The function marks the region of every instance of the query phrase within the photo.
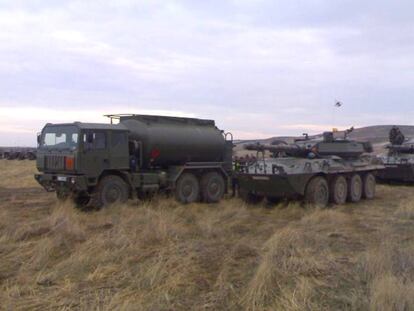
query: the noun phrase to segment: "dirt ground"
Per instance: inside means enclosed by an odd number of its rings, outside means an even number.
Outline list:
[[[302,206],[298,203],[284,203],[274,206],[248,206],[238,199],[227,199],[216,205],[195,204],[183,206],[168,198],[157,198],[151,202],[130,202],[126,205],[93,212],[81,212],[68,203],[58,203],[53,195],[42,190],[33,180],[34,162],[0,160],[0,308],[6,310],[266,310],[414,310],[414,188],[407,186],[379,186],[376,200],[334,208],[320,209]]]

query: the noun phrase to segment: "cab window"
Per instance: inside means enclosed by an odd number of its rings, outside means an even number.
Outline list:
[[[106,133],[97,131],[96,132],[92,131],[88,131],[83,134],[83,141],[85,150],[94,150],[105,149],[106,147]]]
[[[127,134],[123,132],[112,132],[111,145],[112,148],[122,147],[122,146],[126,145],[127,141]]]

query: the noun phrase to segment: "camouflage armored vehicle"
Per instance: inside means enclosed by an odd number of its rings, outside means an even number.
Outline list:
[[[65,199],[70,196],[79,206],[103,207],[116,202],[124,202],[129,198],[143,198],[159,191],[173,192],[177,200],[183,203],[189,203],[201,200],[205,202],[218,202],[227,190],[227,179],[231,174],[232,164],[231,160],[233,143],[228,138],[232,135],[226,135],[216,127],[214,121],[201,119],[138,115],[109,115],[112,124],[76,123],[65,124],[46,124],[38,138],[39,146],[37,150],[37,168],[41,173],[35,175],[36,180],[48,191],[55,191],[58,198]],[[118,124],[113,124],[115,120],[119,120]]]
[[[302,139],[298,139],[292,144],[265,145],[257,144],[246,145],[246,149],[256,151],[258,160],[254,163],[247,166],[238,173],[239,191],[241,198],[248,202],[258,202],[266,198],[272,202],[282,198],[302,198],[306,202],[325,207],[330,201],[334,204],[343,204],[347,201],[358,202],[361,198],[370,199],[374,198],[376,185],[375,173],[384,168],[375,157],[368,154],[373,151],[371,144],[347,140],[346,135],[342,138],[334,138],[334,132],[325,132],[321,138],[310,139],[307,135]]]
[[[388,152],[380,157],[386,168],[378,174],[378,178],[382,181],[389,182],[403,182],[410,183],[414,182],[414,140],[407,140],[398,127],[394,126],[390,131],[389,138],[390,144],[386,146]]]

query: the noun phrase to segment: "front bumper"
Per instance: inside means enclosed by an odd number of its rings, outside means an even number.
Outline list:
[[[53,174],[46,173],[44,174],[35,174],[34,177],[39,184],[47,191],[50,192],[55,191],[59,189],[66,189],[72,191],[87,191],[88,187],[87,183],[87,179],[84,175]]]

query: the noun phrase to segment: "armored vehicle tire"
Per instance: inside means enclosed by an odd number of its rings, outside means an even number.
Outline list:
[[[375,197],[376,189],[376,180],[375,176],[371,173],[369,173],[365,175],[363,179],[363,190],[362,197],[369,200],[374,198]]]
[[[347,181],[345,177],[341,175],[337,175],[331,182],[330,187],[330,201],[335,204],[340,205],[345,204],[347,199],[348,191],[348,185]]]
[[[115,203],[125,203],[128,199],[129,196],[128,191],[129,191],[128,186],[121,177],[113,175],[109,175],[102,178],[99,183],[94,192],[92,193],[91,198],[88,204],[90,207],[100,208],[109,206]]]
[[[219,202],[222,198],[224,194],[225,190],[225,184],[224,179],[220,173],[214,172],[209,172],[202,176],[200,184],[201,190],[202,200],[207,203],[214,203]]]
[[[199,182],[195,175],[191,173],[183,173],[176,183],[175,194],[176,200],[184,204],[191,203],[198,201],[200,197],[200,187]]]
[[[356,174],[352,175],[349,181],[348,188],[348,201],[353,202],[358,202],[361,200],[363,189],[363,184],[361,176],[359,174]]]
[[[305,201],[308,203],[313,204],[320,207],[326,207],[329,201],[329,188],[327,180],[324,177],[318,176],[311,179],[306,188],[305,195]]]

